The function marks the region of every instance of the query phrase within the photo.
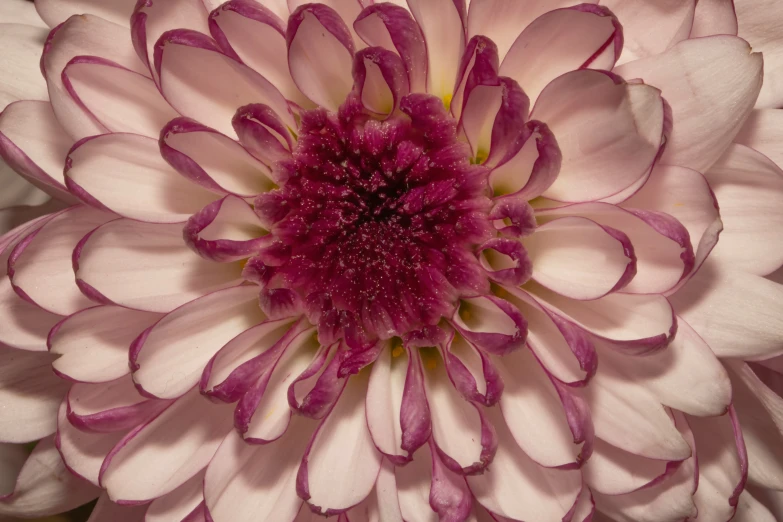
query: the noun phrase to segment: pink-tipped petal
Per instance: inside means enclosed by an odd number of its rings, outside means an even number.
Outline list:
[[[675,471],[681,463],[677,462],[672,463],[661,460],[650,459],[619,449],[597,437],[593,453],[583,468],[583,477],[592,490],[607,495],[620,495],[627,494],[662,480]]]
[[[456,388],[465,399],[482,404],[489,407],[497,403],[504,390],[504,383],[500,375],[498,367],[488,355],[472,346],[461,335],[456,334],[446,343],[441,344],[441,351],[449,377]]]
[[[527,333],[527,324],[525,319],[509,302],[494,296],[483,296],[461,300],[459,308],[452,318],[453,325],[468,341],[486,352],[501,355],[518,349],[523,346]]]
[[[231,408],[227,405],[214,405],[205,401],[195,389],[183,396],[152,420],[134,429],[120,441],[104,460],[100,476],[101,486],[105,488],[113,501],[137,502],[151,500],[174,490],[202,470],[212,458],[220,443],[229,431]],[[183,425],[191,426],[186,431],[181,429]],[[205,414],[205,408],[209,408],[209,413]]]
[[[696,5],[690,38],[695,38],[720,34],[737,35],[738,29],[738,23],[733,0],[700,0]]]
[[[252,104],[240,108],[233,118],[232,123],[240,142],[248,151],[267,165],[272,166],[275,162],[291,158],[291,152],[293,148],[293,142],[291,133],[282,122],[268,106],[261,104]]]
[[[630,186],[645,174],[657,156],[662,143],[664,116],[664,107],[660,90],[643,84],[628,84],[616,76],[599,71],[579,70],[564,74],[548,84],[536,102],[530,117],[545,122],[557,138],[563,158],[560,174],[555,182],[544,192],[544,196],[560,201],[589,201],[610,196]]]
[[[168,314],[136,340],[131,350],[131,362],[134,369],[134,380],[148,393],[161,398],[173,398],[181,396],[197,383],[204,367],[214,354],[234,337],[260,322],[263,316],[257,304],[257,286],[251,285],[220,290],[190,302]]]
[[[533,102],[548,83],[563,74],[573,70],[586,68],[611,70],[623,49],[623,29],[615,15],[608,8],[582,4],[572,8],[556,9],[542,15],[525,28],[514,42],[500,67],[500,74],[516,80]]]
[[[144,522],[166,522],[170,520],[184,520],[200,506],[204,500],[204,481],[206,469],[197,474],[173,491],[156,499],[150,504],[145,514]]]
[[[200,258],[183,243],[181,224],[148,224],[126,219],[119,219],[103,225],[80,242],[74,254],[76,276],[83,291],[88,290],[88,295],[96,296],[104,303],[113,303],[135,309],[156,312],[168,312],[196,298],[216,290],[240,284],[241,267],[229,263],[218,265]]]
[[[324,4],[307,4],[300,7],[292,14],[287,27],[286,39],[288,51],[288,63],[291,75],[298,88],[313,102],[334,112],[342,104],[352,87],[352,79],[351,72],[353,60],[354,45],[349,29],[336,11]]]
[[[72,16],[89,13],[126,27],[135,4],[134,0],[108,0],[101,2],[97,2],[89,0],[37,0],[35,6],[39,15],[49,27],[54,27],[65,21]]]
[[[661,160],[663,164],[676,165],[704,172],[721,156],[736,135],[753,108],[762,83],[762,59],[760,53],[752,53],[747,42],[736,37],[724,35],[686,40],[657,55],[627,63],[614,70],[625,78],[640,78],[646,83],[661,89],[673,113],[673,129]]]
[[[114,380],[129,373],[128,362],[128,349],[132,341],[144,330],[161,318],[159,314],[138,311],[116,306],[97,306],[79,312],[68,317],[56,325],[49,335],[47,343],[51,352],[60,356],[51,365],[57,373],[75,381],[96,383]]]
[[[357,95],[366,109],[380,115],[389,115],[398,108],[401,98],[406,95],[410,90],[404,63],[398,55],[392,51],[379,47],[370,47],[357,52],[354,57],[353,73],[354,79],[354,91]]]

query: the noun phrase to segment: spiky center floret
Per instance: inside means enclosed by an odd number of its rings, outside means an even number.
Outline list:
[[[474,254],[475,248],[495,232],[487,217],[489,204],[486,168],[469,163],[470,148],[457,138],[456,123],[436,97],[414,94],[401,99],[401,114],[380,122],[355,109],[349,100],[337,115],[320,109],[303,113],[299,141],[291,161],[278,165],[282,188],[259,198],[256,208],[270,220],[275,242],[258,256],[266,269],[265,288],[286,288],[297,292],[311,321],[318,325],[322,343],[344,337],[350,346],[357,347],[379,338],[401,336],[451,316],[460,296],[484,293],[489,283]]]

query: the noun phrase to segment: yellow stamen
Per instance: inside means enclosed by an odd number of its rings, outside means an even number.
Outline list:
[[[443,96],[442,100],[446,110],[450,110],[450,106],[452,101],[453,96],[452,94],[448,94],[444,96]]]

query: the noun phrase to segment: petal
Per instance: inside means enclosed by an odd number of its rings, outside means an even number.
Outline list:
[[[237,285],[240,281],[240,267],[233,264],[217,264],[200,258],[187,247],[182,239],[181,225],[165,225],[143,223],[126,219],[119,219],[102,226],[82,240],[74,253],[75,271],[81,287],[104,302],[152,312],[168,312],[198,297],[219,289]]]
[[[693,499],[700,516],[704,515],[704,520],[731,520],[735,512],[739,496],[744,488],[748,472],[748,459],[742,434],[733,407],[729,412],[721,417],[705,418],[689,418],[688,422],[695,437],[698,462],[698,488],[694,494]]]
[[[424,92],[426,88],[427,64],[427,49],[421,29],[406,8],[388,2],[369,5],[361,13],[353,24],[353,28],[365,43],[370,46],[379,46],[391,51],[395,51],[401,58],[406,68],[411,92]]]
[[[170,520],[183,520],[200,505],[204,500],[204,480],[206,469],[197,474],[173,491],[153,501],[149,506],[146,512],[144,522],[166,522]]]
[[[556,389],[531,352],[523,350],[506,356],[502,359],[502,373],[506,386],[500,400],[500,407],[509,430],[516,442],[528,456],[538,464],[547,467],[562,467],[582,461],[582,441],[575,441],[569,427],[564,409]]]
[[[598,71],[580,70],[564,74],[553,81],[542,91],[533,109],[531,117],[545,122],[557,138],[563,158],[560,175],[543,196],[560,201],[587,201],[607,197],[623,190],[642,177],[652,164],[662,144],[664,109],[660,90],[641,84],[627,84],[615,76]]]
[[[57,378],[51,371],[51,362],[53,358],[47,354],[34,353],[0,346],[0,401],[4,404],[0,421],[0,441],[5,442],[18,443],[35,441],[55,432],[58,406],[70,384]]]
[[[0,30],[0,45],[5,50],[0,62],[0,107],[4,107],[10,103],[23,99],[30,100],[49,100],[45,82],[42,77],[37,64],[47,33],[45,29],[19,23],[2,23]],[[0,18],[3,22],[12,22],[3,12]],[[15,2],[5,2],[2,9]],[[30,4],[19,2],[23,7]]]
[[[783,245],[775,233],[783,224],[783,211],[779,203],[783,194],[783,171],[763,155],[747,147],[733,144],[721,159],[705,174],[720,206],[720,215],[724,224],[719,243],[709,258],[719,265],[760,275],[767,275],[783,264]]]
[[[273,186],[269,169],[245,150],[240,144],[227,136],[187,118],[178,118],[168,123],[161,132],[160,148],[162,157],[183,176],[211,191],[223,193],[227,192],[249,196],[269,191]]]
[[[407,76],[403,62],[397,54],[389,50],[379,47],[364,48],[355,54],[354,59],[353,72],[355,85],[354,89],[358,94],[362,103],[366,109],[380,115],[390,115],[399,105],[400,99],[410,91]]]
[[[602,0],[601,4],[606,6],[623,22],[624,44],[623,53],[620,61],[623,63],[640,58],[658,55],[673,45],[688,38],[694,19],[695,1],[666,0],[650,3],[643,0]]]
[[[441,353],[443,357],[449,377],[455,387],[466,400],[479,403],[489,407],[495,405],[503,392],[504,384],[498,373],[498,369],[489,356],[468,343],[461,335],[455,333],[448,342],[440,344]]]
[[[174,398],[180,396],[197,383],[204,367],[216,352],[234,337],[263,320],[263,315],[257,305],[258,288],[253,285],[235,287],[217,291],[190,302],[168,314],[136,340],[131,350],[131,363],[134,370],[134,380],[148,393],[160,398]]]
[[[580,472],[548,469],[540,466],[533,461],[517,446],[503,420],[495,413],[491,420],[498,430],[499,446],[492,465],[492,472],[466,477],[468,484],[477,501],[491,512],[515,520],[555,521],[562,519],[574,504],[581,489]]]
[[[337,12],[324,4],[306,4],[295,11],[289,19],[286,36],[288,52],[288,63],[292,77],[298,88],[311,100],[318,105],[334,111],[342,104],[352,87],[352,78],[351,74],[354,46],[350,32]]]
[[[221,262],[229,262],[247,258],[256,253],[268,241],[260,220],[250,205],[237,196],[227,196],[222,199],[211,203],[192,216],[184,227],[183,236],[189,247],[206,259]]]
[[[211,14],[209,22],[211,33],[225,51],[231,50],[248,66],[272,83],[285,98],[305,107],[311,107],[311,103],[296,86],[289,71],[285,34],[288,17],[288,9],[285,10],[285,16],[281,19],[270,10],[269,1],[262,4],[246,0],[232,0],[223,4]],[[257,51],[264,48],[264,52]]]
[[[684,287],[671,297],[671,301],[678,314],[702,337],[718,357],[765,358],[780,354],[783,349],[780,342],[783,331],[783,322],[780,311],[783,300],[783,287],[764,278],[736,271],[722,273],[709,259],[701,269]]]
[[[24,0],[11,0],[4,3],[0,10],[0,20],[9,23],[21,24],[26,25],[43,28],[47,28],[47,26],[38,14],[34,5]]]
[[[525,320],[517,310],[507,302],[502,299],[491,296],[480,297],[463,299],[457,312],[452,319],[453,326],[470,342],[486,352],[501,355],[512,351],[521,348],[525,340],[527,332],[527,325]]]
[[[159,314],[138,311],[116,306],[98,306],[77,312],[57,324],[49,334],[48,345],[51,353],[61,355],[51,363],[53,368],[58,374],[75,381],[97,383],[114,380],[129,373],[128,362],[128,350],[131,343],[142,331],[161,318]]]
[[[630,239],[636,261],[636,271],[631,281],[624,285],[623,292],[645,294],[668,292],[693,270],[695,257],[687,229],[673,217],[663,212],[622,208],[606,203],[582,203],[538,212],[539,220],[547,219],[551,216],[566,215],[575,215],[588,218],[605,227],[610,227],[618,230]]]
[[[9,496],[0,499],[0,515],[32,517],[40,517],[68,511],[97,497],[100,491],[89,483],[74,476],[65,466],[55,446],[54,437],[48,437],[40,441],[30,455],[18,475],[13,493]]]
[[[664,164],[677,165],[703,172],[719,158],[733,139],[750,113],[756,100],[762,82],[762,61],[760,53],[751,53],[746,41],[732,36],[722,35],[682,41],[661,54],[627,63],[614,70],[625,78],[640,78],[645,82],[659,88],[672,110],[673,128],[661,160]]]
[[[781,22],[780,14],[769,0],[759,3],[740,0],[734,4],[738,26],[738,33],[749,42],[753,49],[763,53],[764,59],[764,83],[755,106],[762,108],[780,107],[783,102],[779,89],[782,81],[781,76],[783,72],[783,42],[777,29]]]
[[[117,134],[113,133],[79,141],[68,155],[65,177],[69,189],[87,203],[99,208],[108,209],[123,216],[142,221],[164,223],[182,222],[218,196],[183,178],[161,158],[157,140],[132,134]]]
[[[46,192],[64,201],[71,202],[76,200],[66,190],[64,185],[63,170],[64,162],[72,141],[59,124],[48,102],[22,101],[9,105],[0,115],[0,155],[14,170]]]
[[[12,252],[8,264],[9,276],[17,291],[22,293],[25,299],[36,304],[45,310],[61,315],[69,315],[92,305],[91,301],[82,294],[75,282],[72,263],[72,254],[77,244],[85,235],[115,216],[84,206],[75,206],[60,213],[39,229],[26,236]]]
[[[691,449],[678,431],[670,416],[655,396],[642,386],[626,379],[617,366],[604,363],[585,389],[581,390],[590,407],[595,428],[596,436],[613,445],[628,452],[651,459],[678,461],[691,457]]]
[[[232,123],[241,143],[248,151],[267,165],[271,166],[278,161],[291,158],[291,152],[294,146],[291,133],[281,121],[268,106],[261,104],[251,104],[239,109],[233,118]]]
[[[192,118],[229,136],[234,137],[231,120],[238,107],[251,103],[263,103],[270,106],[290,128],[296,127],[285,100],[278,90],[265,78],[221,52],[210,38],[200,33],[184,29],[166,32],[155,45],[155,68],[160,76],[160,84],[163,95],[180,114]]]
[[[504,0],[475,0],[470,2],[470,9],[468,19],[468,35],[471,37],[477,34],[488,34],[498,46],[500,58],[504,57],[523,29],[536,19],[547,12],[574,4],[574,0],[529,0],[524,3],[508,2]],[[587,0],[584,4],[598,3],[593,0]]]
[[[135,4],[134,0],[108,0],[101,2],[86,0],[37,0],[35,5],[39,15],[50,27],[54,27],[68,20],[71,16],[89,13],[118,24],[127,26]]]
[[[738,29],[738,23],[733,0],[700,0],[696,5],[693,22],[693,26],[691,29],[690,38],[695,38],[719,34],[737,35]]]
[[[432,453],[428,444],[420,448],[414,455],[412,462],[404,466],[396,467],[394,471],[395,475],[400,514],[403,520],[413,522],[433,522],[439,519],[429,503],[432,481]]]
[[[190,479],[208,464],[228,430],[231,408],[227,405],[208,405],[195,389],[188,394],[176,401],[151,421],[136,428],[123,438],[108,455],[102,466],[100,477],[101,484],[113,500],[130,502],[151,500],[172,491]],[[205,407],[209,408],[209,414],[205,414]],[[183,431],[182,425],[190,427]]]
[[[537,228],[534,234],[522,240],[533,265],[533,279],[554,291],[575,299],[596,299],[625,286],[636,273],[636,259],[632,245],[627,236],[618,230],[602,226],[591,220],[578,217],[566,217],[550,221]]]
[[[676,467],[666,461],[648,459],[622,450],[611,445],[598,438],[595,442],[594,452],[583,468],[583,478],[593,491],[609,495],[620,495],[630,493],[646,486],[653,485],[675,471]]]
[[[452,93],[455,79],[466,44],[465,32],[466,12],[466,2],[462,0],[408,0],[408,4],[412,13],[419,25],[427,45],[428,62],[427,89],[429,93],[442,98]]]
[[[773,161],[779,166],[783,165],[783,148],[780,144],[783,140],[783,110],[779,109],[762,109],[753,111],[736,137],[734,142],[750,147],[763,154]]]
[[[204,487],[204,497],[211,519],[216,521],[263,522],[293,521],[303,502],[296,494],[296,478],[301,454],[305,451],[308,439],[313,429],[312,422],[298,417],[289,435],[271,444],[258,446],[245,444],[240,436],[233,432],[228,434],[208,467]],[[273,474],[268,473],[270,469],[276,470]]]
[[[775,522],[777,519],[770,509],[769,509],[752,495],[751,492],[746,490],[740,496],[735,517],[732,520],[739,522]]]
[[[435,349],[419,350],[424,372],[425,390],[432,418],[432,436],[438,452],[446,465],[454,472],[462,474],[473,474],[483,471],[492,461],[497,444],[495,430],[487,420],[485,411],[482,406],[468,402],[458,392],[450,381],[440,354]]]
[[[336,405],[320,425],[312,438],[299,468],[297,479],[297,492],[315,513],[327,515],[340,513],[356,505],[369,495],[380,469],[382,458],[374,446],[366,423],[364,398],[367,386],[367,376],[365,372],[350,378]]]
[[[508,51],[500,67],[500,74],[516,80],[533,102],[548,83],[561,75],[573,70],[586,68],[611,70],[623,49],[623,28],[614,14],[604,7],[582,4],[576,7],[553,10],[540,16],[524,29]]]
[[[79,56],[72,59],[63,70],[62,77],[65,87],[75,101],[103,126],[111,132],[128,132],[156,138],[164,124],[177,115],[160,94],[153,81],[146,75],[137,73],[111,61],[96,57]]]
[[[102,522],[106,521],[119,522],[143,522],[145,518],[146,505],[125,505],[114,503],[107,494],[102,494],[91,513],[88,522]]]
[[[49,36],[41,60],[42,68],[48,84],[49,97],[58,120],[73,138],[77,139],[106,132],[106,128],[95,120],[91,116],[71,95],[63,79],[63,71],[71,60],[77,56],[93,56],[109,60],[120,66],[142,75],[148,73],[135,54],[127,31],[117,24],[92,15],[73,16],[61,25],[55,28]]]

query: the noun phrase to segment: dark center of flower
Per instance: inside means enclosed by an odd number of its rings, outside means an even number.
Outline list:
[[[452,314],[460,296],[483,293],[488,281],[475,256],[475,246],[486,240],[494,231],[487,217],[489,206],[486,168],[471,164],[469,146],[457,139],[456,124],[437,98],[424,95],[409,95],[401,101],[402,114],[381,122],[351,108],[348,102],[337,115],[321,109],[303,113],[299,139],[292,161],[278,165],[282,188],[259,198],[256,206],[270,219],[275,243],[259,255],[267,270],[264,283],[267,289],[286,288],[298,294],[311,321],[318,324],[323,343],[345,337],[350,346],[360,346],[369,341],[405,335]]]

